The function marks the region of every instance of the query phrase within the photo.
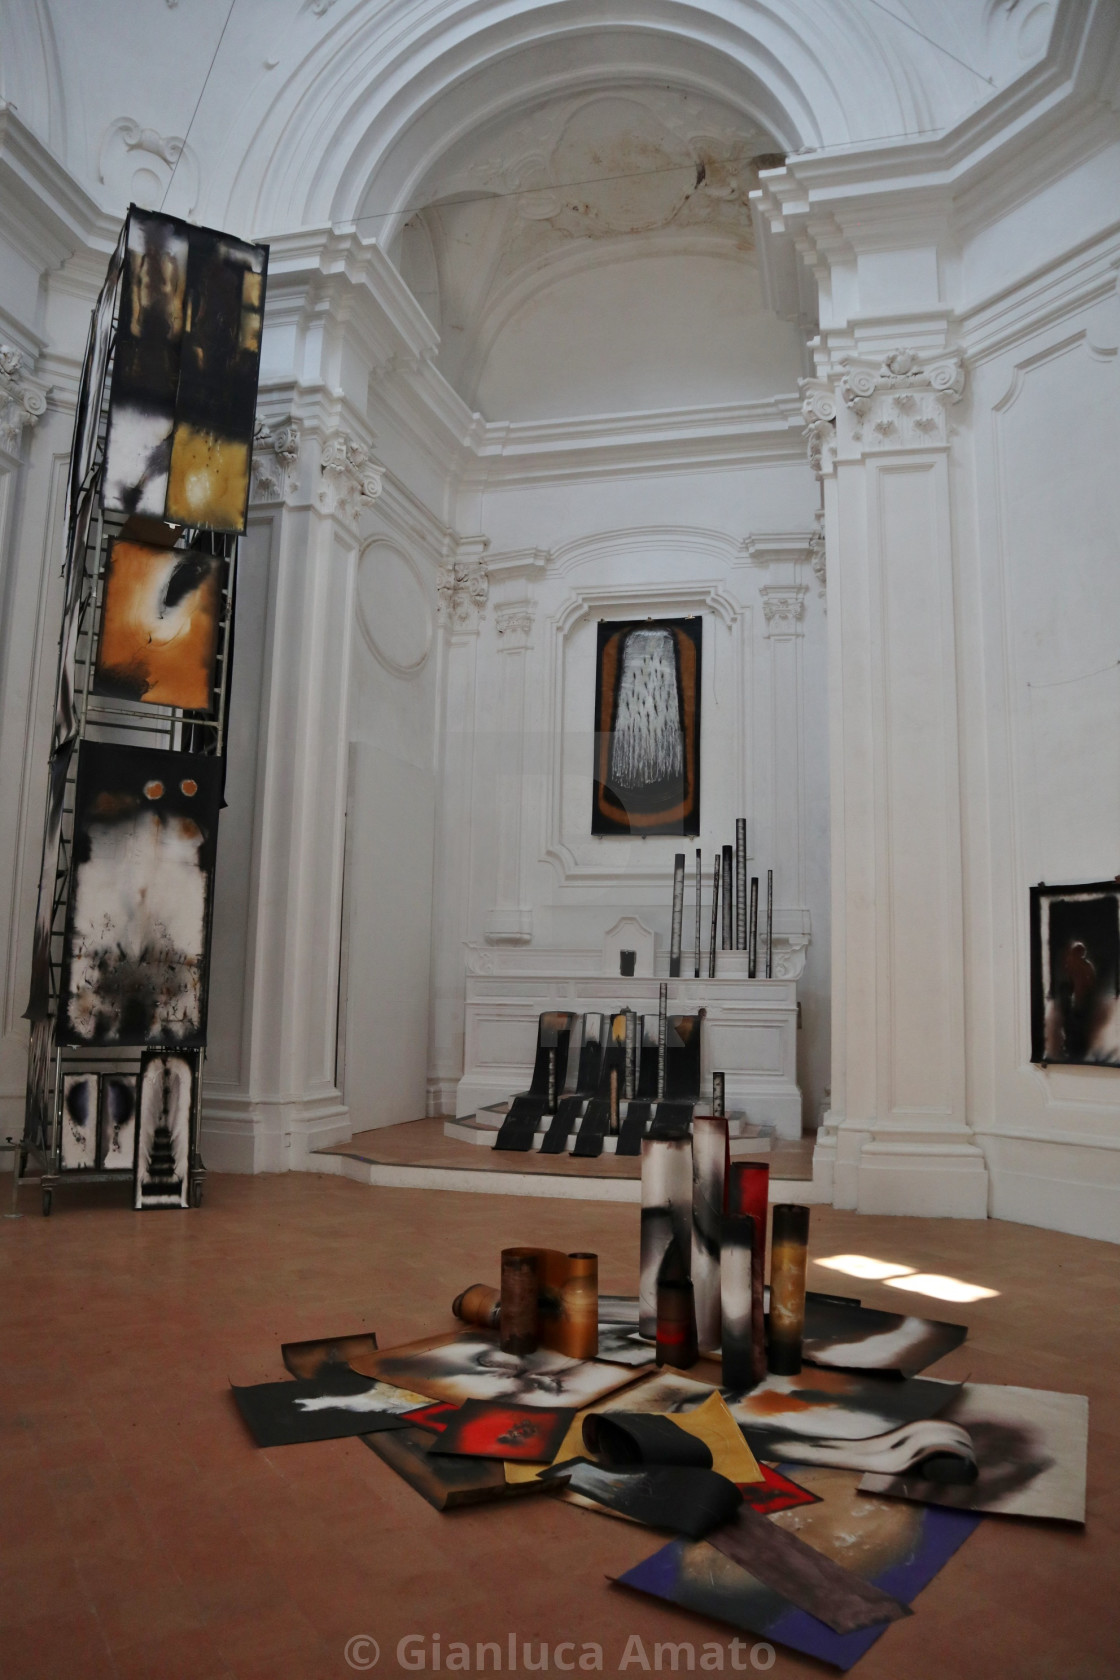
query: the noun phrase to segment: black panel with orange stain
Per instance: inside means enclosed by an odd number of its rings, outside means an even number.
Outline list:
[[[212,708],[225,559],[196,550],[156,547],[136,542],[117,541],[110,547],[93,684],[95,693],[189,710],[206,711]]]
[[[700,721],[702,620],[692,619],[600,623],[598,627],[595,715],[596,734],[592,823],[593,834],[699,834],[700,817]]]

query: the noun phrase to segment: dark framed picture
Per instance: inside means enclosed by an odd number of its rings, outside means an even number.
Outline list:
[[[1031,889],[1031,989],[1032,1061],[1120,1067],[1120,881],[1061,886],[1038,885]]]
[[[691,618],[598,623],[592,833],[603,835],[698,835],[700,831],[700,743],[702,618]]]

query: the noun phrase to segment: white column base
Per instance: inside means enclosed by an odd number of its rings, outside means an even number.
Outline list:
[[[201,1134],[202,1156],[208,1171],[254,1173],[308,1170],[312,1152],[350,1139],[352,1132],[348,1108],[335,1098],[308,1102],[232,1098],[208,1100],[204,1095]]]
[[[927,1217],[988,1218],[988,1172],[983,1152],[967,1133],[878,1135],[866,1127],[852,1125],[828,1115],[822,1125],[814,1153],[814,1186],[827,1195],[833,1206],[869,1214]]]
[[[433,1076],[428,1079],[427,1086],[426,1113],[428,1117],[452,1114],[456,1112],[456,1095],[459,1082],[458,1076]]]

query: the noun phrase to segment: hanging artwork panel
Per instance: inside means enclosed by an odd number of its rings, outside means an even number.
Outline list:
[[[135,1209],[158,1207],[187,1207],[189,1192],[189,1156],[191,1119],[195,1097],[195,1066],[193,1057],[149,1052],[141,1060],[134,1202]]]
[[[205,1043],[210,918],[222,762],[201,756],[87,741],[82,748],[76,795],[73,878],[63,948],[57,1037],[59,1044],[197,1047]]]
[[[127,700],[205,711],[212,709],[225,558],[196,549],[158,547],[145,543],[119,540],[110,545],[93,682],[94,692]]]
[[[153,517],[217,531],[240,532],[245,528],[268,249],[133,206],[128,219],[102,495],[106,510]]]
[[[702,620],[695,618],[598,623],[592,834],[698,835],[700,830],[700,739]]]
[[[1040,884],[1031,889],[1031,987],[1032,1061],[1120,1067],[1120,880],[1056,887]]]

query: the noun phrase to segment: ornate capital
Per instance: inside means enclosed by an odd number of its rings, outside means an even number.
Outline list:
[[[294,477],[301,450],[301,434],[298,422],[290,418],[280,425],[271,426],[258,415],[255,424],[251,467],[252,479],[251,499],[255,502],[272,503],[283,502],[295,487]]]
[[[803,616],[807,585],[797,584],[793,585],[765,585],[760,591],[767,628],[765,633],[767,637],[781,639],[801,635],[800,622]]]
[[[353,440],[347,432],[332,434],[323,444],[320,465],[322,483],[319,493],[320,506],[329,514],[339,513],[353,522],[380,496],[382,487],[382,470],[371,458],[367,448]]]
[[[484,561],[462,561],[456,560],[440,565],[437,584],[440,623],[451,632],[477,632],[489,593],[489,577]]]
[[[966,380],[964,361],[959,350],[931,357],[902,348],[890,351],[879,361],[844,357],[838,391],[849,419],[849,435],[864,451],[942,445],[948,438],[948,410],[963,398]]]
[[[12,455],[18,455],[24,427],[34,427],[46,410],[49,388],[23,374],[23,352],[6,345],[0,345],[0,448]]]
[[[831,474],[835,464],[837,404],[836,396],[830,385],[820,379],[802,379],[800,385],[809,463],[816,476]]]
[[[533,614],[529,604],[521,603],[497,611],[495,617],[499,651],[506,652],[525,651],[528,647],[533,625]]]

